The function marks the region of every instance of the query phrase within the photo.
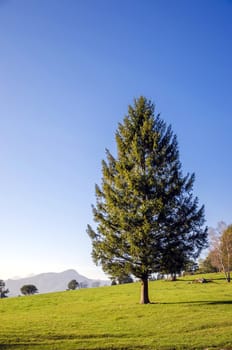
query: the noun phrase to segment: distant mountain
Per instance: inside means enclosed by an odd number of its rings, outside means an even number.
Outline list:
[[[105,285],[109,285],[109,281],[98,280],[94,279],[90,279],[84,276],[79,274],[76,270],[67,270],[60,273],[53,273],[55,272],[48,273],[44,273],[30,277],[15,280],[13,279],[9,279],[5,281],[7,287],[10,291],[8,295],[9,297],[13,296],[17,296],[21,294],[20,289],[23,285],[27,284],[31,284],[35,285],[40,293],[46,293],[53,292],[62,291],[66,290],[69,282],[73,279],[77,280],[81,287],[96,287]]]

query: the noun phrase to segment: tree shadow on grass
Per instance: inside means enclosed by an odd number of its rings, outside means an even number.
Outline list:
[[[67,345],[63,344],[44,344],[44,343],[39,345],[25,344],[0,344],[0,350],[10,349],[15,350],[44,350],[49,350],[56,349],[65,350]],[[124,345],[111,345],[108,347],[104,347],[104,345],[100,347],[94,347],[95,350],[107,350],[111,349],[112,350],[141,350],[145,349],[149,350],[152,348],[148,345],[134,345],[132,346],[128,345],[122,346]],[[82,350],[86,350],[86,347],[80,347],[76,344],[78,347],[76,348],[74,344],[74,349]]]
[[[195,275],[195,278],[187,279],[178,278],[174,281],[169,281],[172,282],[183,282],[192,283],[196,283],[196,280],[201,279],[203,278],[201,277],[197,277],[197,275]],[[206,278],[204,279],[208,282],[206,283],[217,283],[217,281],[222,281],[222,280],[228,283],[225,277],[220,277],[218,278]]]
[[[232,304],[232,300],[219,300],[211,301],[213,300],[207,301],[208,300],[202,301],[203,300],[200,300],[196,301],[188,301],[170,302],[153,302],[150,304],[163,305],[171,305],[188,304],[192,304],[209,305],[227,305]]]

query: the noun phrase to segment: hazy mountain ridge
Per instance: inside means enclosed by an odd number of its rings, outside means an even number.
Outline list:
[[[27,284],[31,284],[35,285],[40,293],[45,293],[62,291],[66,290],[69,282],[73,279],[77,280],[81,284],[87,287],[101,286],[109,284],[109,281],[105,280],[90,279],[80,274],[76,271],[71,269],[59,273],[51,272],[47,273],[43,273],[30,277],[23,278],[17,279],[9,279],[5,281],[7,287],[10,291],[8,295],[9,297],[14,296],[20,295],[20,289],[23,285]]]

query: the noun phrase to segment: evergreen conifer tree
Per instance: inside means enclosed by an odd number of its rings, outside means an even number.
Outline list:
[[[193,197],[192,191],[194,180],[194,175],[182,175],[176,136],[172,132],[171,126],[167,127],[165,122],[159,116],[154,115],[154,105],[144,97],[134,100],[134,106],[129,106],[128,114],[124,119],[123,123],[119,123],[116,133],[117,153],[116,158],[106,149],[107,160],[102,160],[102,182],[101,186],[96,185],[96,204],[93,208],[94,221],[98,224],[95,231],[89,224],[87,230],[92,242],[92,256],[94,261],[101,264],[104,271],[115,278],[123,273],[140,278],[142,283],[140,303],[149,303],[148,282],[149,277],[152,273],[165,270],[170,270],[177,273],[188,259],[197,257],[206,245],[207,237],[207,229],[203,228],[204,222],[204,206],[198,208],[198,199]]]

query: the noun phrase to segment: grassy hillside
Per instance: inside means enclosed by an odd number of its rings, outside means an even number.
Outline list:
[[[190,278],[184,279],[176,282],[156,281],[150,283],[150,299],[155,303],[148,305],[139,305],[140,284],[136,283],[126,285],[71,291],[27,297],[19,297],[0,300],[0,349],[40,349],[44,350],[81,349],[196,349],[232,349],[232,283],[228,284],[217,275],[204,276],[214,278],[213,282],[205,284],[191,283]]]

